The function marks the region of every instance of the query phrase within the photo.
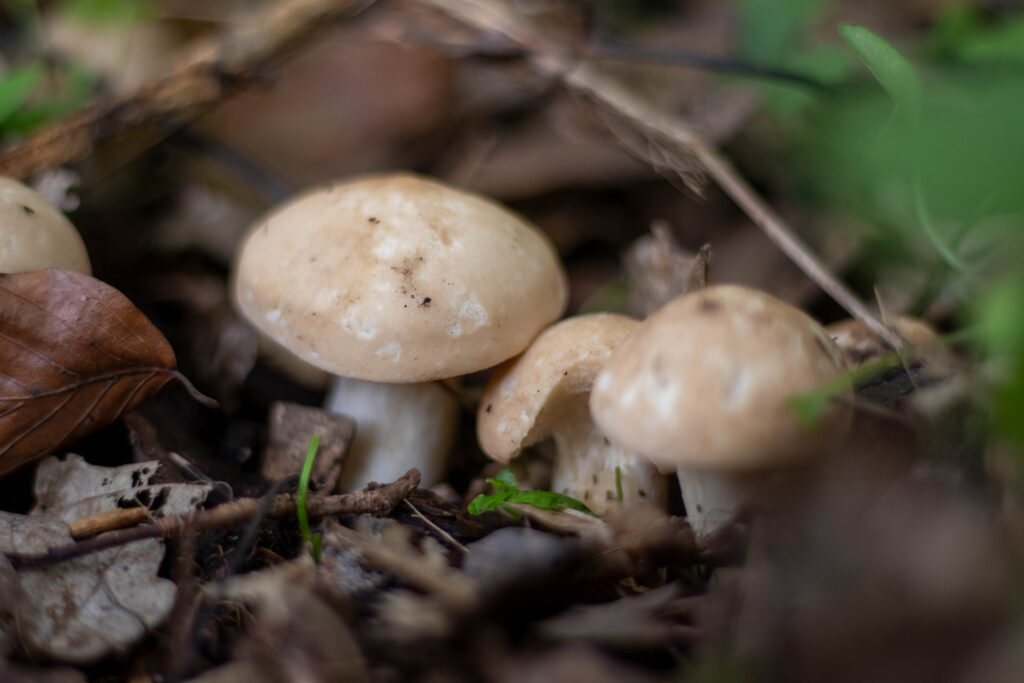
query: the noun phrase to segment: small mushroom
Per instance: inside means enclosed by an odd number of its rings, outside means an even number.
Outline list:
[[[591,314],[566,319],[544,330],[523,354],[504,363],[491,378],[481,399],[477,421],[478,439],[484,451],[493,459],[506,463],[524,448],[549,437],[554,440],[556,451],[553,467],[551,489],[581,500],[599,515],[617,505],[620,486],[623,504],[641,500],[662,507],[665,503],[665,480],[652,465],[611,441],[596,427],[591,418],[588,403],[592,382],[613,349],[639,326],[638,321],[617,314]]]
[[[91,269],[89,258],[82,240],[76,229],[60,210],[35,191],[14,179],[0,176],[0,272],[7,273],[23,272],[53,268],[71,270],[90,275]]]
[[[854,319],[844,319],[828,325],[824,328],[842,352],[845,362],[851,369],[880,359],[891,353],[891,349],[863,323]],[[906,340],[910,346],[906,353],[912,354],[926,364],[938,368],[948,367],[952,361],[952,355],[948,349],[937,343],[940,339],[939,335],[933,327],[924,321],[906,316],[897,316],[891,325],[898,334]]]
[[[559,316],[567,303],[567,278],[550,240],[522,218],[489,200],[408,173],[363,177],[312,190],[282,205],[256,224],[246,238],[236,260],[233,284],[235,302],[250,322],[298,357],[338,376],[326,408],[357,417],[357,435],[342,474],[341,488],[354,489],[371,480],[392,480],[414,466],[421,469],[426,486],[439,481],[444,475],[444,461],[453,433],[457,407],[450,393],[435,385],[419,385],[488,368],[522,351],[539,330]]]
[[[594,383],[589,403],[596,424],[615,442],[677,473],[691,525],[698,536],[706,536],[734,517],[747,496],[747,488],[756,473],[793,464],[820,451],[842,434],[851,412],[845,403],[833,401],[813,431],[804,427],[786,403],[789,397],[818,388],[843,370],[840,352],[819,324],[800,311],[764,293],[737,286],[716,286],[678,297],[642,323],[636,332],[615,349]]]

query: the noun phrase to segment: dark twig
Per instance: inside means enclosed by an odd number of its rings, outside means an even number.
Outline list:
[[[828,85],[805,75],[790,71],[765,66],[732,57],[716,57],[688,51],[655,49],[620,42],[609,37],[597,36],[585,52],[585,56],[601,60],[632,62],[694,68],[717,72],[776,81],[783,81],[821,93],[829,93],[833,89]]]
[[[241,571],[243,565],[256,541],[263,521],[269,512],[281,490],[287,487],[294,487],[299,475],[291,475],[276,481],[262,498],[260,504],[255,513],[246,525],[246,529],[239,540],[234,549],[232,557],[228,567],[228,574],[233,575]]]
[[[166,538],[178,537],[187,531],[197,534],[234,527],[245,522],[258,512],[263,500],[255,498],[244,498],[211,509],[157,519],[151,524],[114,532],[73,545],[59,547],[42,554],[8,553],[7,558],[17,568],[54,564],[140,540],[151,538]],[[387,516],[420,483],[420,472],[414,468],[393,483],[346,494],[310,499],[307,504],[307,511],[310,518],[341,514],[371,514],[377,516]],[[295,497],[289,493],[275,498],[267,513],[268,518],[289,518],[296,514]]]
[[[411,509],[414,515],[428,526],[432,530],[453,547],[464,553],[469,553],[469,549],[446,531],[440,527],[427,517],[414,505],[408,499],[404,499],[404,504]]]

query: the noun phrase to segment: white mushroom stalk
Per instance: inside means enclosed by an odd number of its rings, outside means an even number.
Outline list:
[[[566,319],[543,331],[523,354],[500,367],[490,381],[481,399],[477,423],[478,439],[484,451],[496,461],[508,462],[526,447],[550,437],[555,445],[551,489],[578,499],[599,515],[621,504],[643,502],[662,507],[666,503],[665,480],[652,465],[608,439],[590,418],[588,399],[593,379],[615,346],[635,330],[639,323],[629,318],[612,314],[593,314]]]
[[[585,395],[580,397],[580,408],[572,411],[577,416],[573,419],[564,419],[550,431],[557,452],[552,465],[551,490],[579,499],[597,514],[605,513],[621,504],[644,502],[660,507],[666,506],[666,484],[664,476],[646,460],[609,440],[593,422],[589,414]]]
[[[348,415],[356,421],[357,430],[344,464],[338,486],[342,490],[358,490],[370,482],[391,482],[414,466],[421,471],[422,481],[434,483],[444,480],[448,456],[454,439],[459,407],[454,395],[435,382],[404,384],[388,384],[337,377],[324,404],[327,411]]]
[[[434,381],[485,369],[521,352],[540,329],[558,317],[568,301],[567,278],[552,243],[530,223],[492,201],[408,173],[362,177],[307,192],[271,212],[249,231],[236,261],[233,286],[236,304],[249,321],[292,353],[311,364],[346,379],[331,392],[328,408],[357,417],[356,446],[341,475],[347,488],[358,488],[370,480],[391,481],[413,466],[421,469],[425,486],[439,482],[445,474],[437,453],[448,450],[456,416],[454,401]]]
[[[708,536],[734,517],[755,492],[765,473],[791,467],[821,452],[842,436],[851,414],[846,402],[833,402],[815,427],[807,430],[790,408],[788,398],[817,389],[843,371],[842,355],[820,325],[800,311],[764,293],[736,286],[716,286],[678,297],[642,323],[637,332],[616,348],[595,382],[589,405],[597,425],[614,441],[651,459],[664,469],[676,469],[691,526],[698,537]]]

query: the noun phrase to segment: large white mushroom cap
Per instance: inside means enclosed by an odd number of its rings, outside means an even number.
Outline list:
[[[0,273],[13,273],[55,268],[71,270],[90,275],[91,267],[86,249],[77,230],[61,211],[41,195],[22,183],[11,178],[0,176]]]
[[[561,315],[568,298],[567,278],[552,244],[540,231],[515,214],[487,199],[407,173],[364,177],[309,191],[268,214],[248,235],[237,259],[233,286],[236,302],[251,322],[301,358],[334,374],[377,382],[419,382],[465,374],[497,364],[523,350],[538,331]]]

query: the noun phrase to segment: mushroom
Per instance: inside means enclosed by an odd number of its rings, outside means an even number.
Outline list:
[[[732,518],[748,497],[757,472],[794,464],[822,449],[842,434],[851,412],[844,402],[832,402],[814,429],[806,429],[786,403],[791,396],[816,389],[842,372],[841,354],[822,327],[801,311],[764,293],[737,286],[715,286],[678,297],[647,319],[631,337],[617,347],[596,379],[589,399],[593,419],[611,440],[654,461],[659,467],[676,469],[691,526],[698,537],[707,536]]]
[[[418,385],[488,368],[522,351],[538,331],[558,317],[567,303],[567,278],[552,244],[542,233],[519,216],[486,199],[414,175],[392,174],[363,177],[312,190],[284,204],[257,223],[245,239],[235,264],[233,291],[239,309],[256,327],[302,359],[338,376],[327,402],[327,409],[357,416],[357,436],[342,475],[342,488],[353,489],[371,480],[392,480],[414,466],[420,468],[426,485],[443,478],[445,456],[453,434],[456,405],[450,393],[435,385]]]
[[[12,178],[0,176],[0,272],[13,273],[55,268],[67,269],[91,275],[91,266],[83,241],[75,228],[59,209],[34,190]]]
[[[589,394],[594,378],[615,347],[640,326],[638,321],[617,314],[589,314],[566,319],[544,330],[523,354],[501,365],[490,380],[481,399],[477,420],[477,435],[482,448],[493,459],[506,464],[524,448],[549,437],[553,439],[556,451],[553,466],[551,489],[581,500],[598,515],[616,506],[620,487],[623,504],[642,500],[664,507],[666,497],[664,477],[649,463],[609,440],[592,421],[588,405]]]
[[[891,349],[863,323],[854,319],[844,319],[828,325],[824,328],[840,349],[848,367],[853,369],[870,362],[879,360],[891,353]],[[934,328],[926,322],[907,316],[897,316],[891,324],[896,332],[908,342],[911,348],[907,350],[928,365],[940,368],[949,367],[952,362],[952,355],[947,348],[936,344],[940,337]]]

